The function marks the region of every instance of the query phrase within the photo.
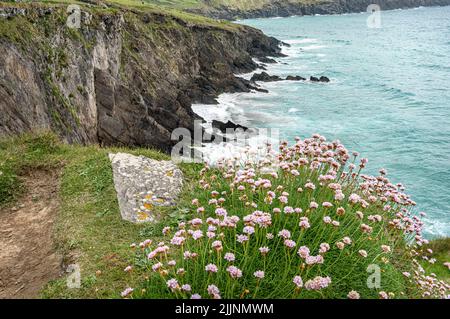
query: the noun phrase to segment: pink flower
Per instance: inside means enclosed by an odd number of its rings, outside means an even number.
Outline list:
[[[204,207],[201,207],[197,208],[197,213],[204,213],[205,209]]]
[[[308,217],[302,217],[300,218],[299,227],[303,229],[307,229],[310,228],[309,220]]]
[[[168,266],[171,266],[172,267],[176,265],[176,261],[174,260],[172,260],[168,262]]]
[[[159,263],[153,265],[152,268],[153,271],[155,272],[159,270],[163,265],[161,262],[157,262]]]
[[[191,290],[191,286],[188,284],[184,284],[183,286],[182,284],[181,290],[186,292],[190,292]]]
[[[406,277],[410,277],[412,275],[408,272],[403,272],[402,274]]]
[[[266,236],[267,239],[270,240],[274,238],[274,235],[272,233],[268,233]]]
[[[201,221],[203,220],[199,218],[195,218],[193,219],[192,219],[190,223],[191,223],[191,225],[195,227],[196,226],[197,226],[201,225],[203,221]]]
[[[322,243],[320,244],[319,253],[321,253],[322,254],[328,252],[330,249],[330,245],[327,243]]]
[[[195,240],[197,240],[203,237],[203,232],[201,230],[197,230],[192,233],[192,238]]]
[[[387,253],[391,252],[391,250],[390,246],[385,245],[381,245],[381,250],[382,248],[383,252]]]
[[[217,286],[213,285],[208,285],[207,290],[209,295],[214,296],[219,295],[220,293],[219,288],[218,290]]]
[[[260,247],[259,249],[260,253],[264,256],[267,255],[270,250],[268,247]]]
[[[255,231],[254,227],[250,226],[246,226],[245,228],[244,226],[243,233],[250,235],[254,233]]]
[[[322,277],[318,276],[311,280],[308,280],[305,284],[305,288],[308,290],[318,290],[323,289],[329,286],[330,283],[331,285],[331,278],[329,277]]]
[[[124,270],[124,272],[131,272],[132,270],[132,266],[127,266]]]
[[[196,198],[194,198],[191,203],[193,205],[198,206],[199,204],[199,200]]]
[[[334,205],[332,203],[328,202],[323,202],[322,205],[323,207],[328,208],[332,207]]]
[[[379,294],[380,299],[389,299],[389,295],[385,292],[384,291],[380,291]]]
[[[297,253],[301,258],[305,259],[309,256],[310,252],[309,248],[306,246],[301,246],[298,251]]]
[[[281,230],[278,234],[278,236],[283,238],[285,239],[289,239],[291,235],[290,231],[285,229]]]
[[[222,244],[222,242],[218,240],[216,242],[215,240],[212,244],[212,248],[216,250],[217,251],[221,251],[223,249]]]
[[[310,209],[317,209],[319,206],[316,202],[312,201],[310,204]]]
[[[368,255],[366,251],[364,250],[359,250],[359,252],[358,252],[362,257],[366,258]]]
[[[132,288],[128,288],[130,287],[127,288],[123,291],[121,292],[121,296],[125,298],[126,297],[130,295],[135,290]]]
[[[184,237],[174,236],[171,241],[171,244],[174,245],[179,246],[183,245],[184,241],[185,243],[185,239]]]
[[[335,220],[334,219],[331,223],[333,226],[338,227],[340,226],[340,222]]]
[[[284,244],[286,247],[291,249],[295,247],[296,244],[295,241],[288,239],[287,238],[284,242]]]
[[[235,266],[231,266],[227,267],[227,271],[233,279],[239,278],[242,277],[242,271],[238,268]]]
[[[309,182],[307,183],[306,183],[304,187],[309,189],[314,190],[316,189],[316,187],[313,183]]]
[[[330,224],[332,221],[331,217],[327,216],[323,217],[323,220],[325,224]]]
[[[318,255],[316,256],[307,256],[305,260],[306,264],[309,265],[319,264],[323,264],[324,260],[322,255]]]
[[[338,249],[343,250],[345,246],[346,245],[342,242],[337,242],[336,245]]]
[[[297,288],[302,288],[303,286],[303,281],[301,277],[299,276],[295,276],[293,279],[293,283],[295,284]]]
[[[191,299],[201,299],[201,295],[197,294],[193,294],[191,297]]]
[[[285,214],[290,214],[294,213],[294,209],[292,208],[293,207],[288,206],[284,207],[284,209],[283,209]]]
[[[224,259],[228,261],[228,262],[232,262],[235,261],[235,255],[232,253],[227,253],[224,255]]]
[[[264,271],[259,270],[254,272],[254,276],[259,279],[263,279],[265,274],[264,275]]]
[[[221,217],[227,216],[227,212],[226,209],[222,208],[218,208],[215,210],[215,214],[218,216],[223,216]]]
[[[288,203],[288,198],[285,196],[281,196],[278,198],[281,203],[286,204]]]
[[[281,209],[279,208],[275,208],[273,209],[273,213],[277,214],[275,213],[281,213]]]
[[[171,228],[171,227],[164,227],[162,231],[163,235],[166,235],[170,232]]]
[[[353,193],[353,195],[352,193],[349,197],[349,201],[354,204],[358,203],[360,201],[361,197],[358,195]]]
[[[248,236],[244,235],[237,235],[237,240],[239,243],[243,243],[248,241]]]
[[[217,273],[218,269],[219,268],[215,265],[213,264],[209,264],[205,266],[205,271],[213,273]]]
[[[177,280],[173,278],[167,281],[167,287],[173,290],[175,290],[179,288],[179,285]]]
[[[350,245],[352,243],[352,239],[351,241],[350,237],[344,237],[342,241],[345,243],[343,244]]]
[[[358,292],[353,290],[349,292],[347,296],[348,296],[348,299],[360,299],[360,296]]]

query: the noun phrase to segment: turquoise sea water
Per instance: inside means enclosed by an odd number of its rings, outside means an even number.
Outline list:
[[[366,21],[368,14],[359,14],[243,20],[238,22],[255,27],[290,44],[284,51],[290,57],[278,59],[281,63],[269,67],[268,72],[279,76],[294,75],[327,75],[332,83],[325,84],[286,81],[262,85],[271,91],[268,95],[259,93],[224,95],[220,100],[232,119],[252,127],[275,127],[280,129],[282,137],[291,138],[297,136],[306,137],[318,132],[329,139],[340,139],[349,150],[360,152],[361,156],[369,158],[369,171],[374,174],[382,167],[387,168],[391,181],[403,183],[418,205],[418,210],[427,212],[426,225],[426,237],[450,235],[450,7],[381,11],[381,29],[368,29]]]

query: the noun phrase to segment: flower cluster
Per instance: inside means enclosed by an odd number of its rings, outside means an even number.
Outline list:
[[[232,159],[219,161],[216,167],[205,166],[200,172],[199,184],[191,203],[192,219],[179,223],[178,228],[164,227],[163,232],[168,240],[157,244],[146,242],[139,244],[149,268],[160,278],[169,294],[179,298],[241,298],[245,296],[287,298],[316,297],[334,297],[356,299],[401,296],[411,291],[424,297],[445,297],[450,287],[433,276],[426,276],[417,261],[427,240],[422,237],[423,222],[414,213],[415,202],[405,193],[403,185],[390,183],[383,169],[378,176],[363,175],[362,171],[368,164],[367,158],[357,161],[358,153],[351,154],[339,141],[328,142],[320,134],[307,139],[297,139],[293,146],[283,142],[274,156],[270,145],[266,146],[271,156],[255,161],[242,162]],[[385,292],[359,288],[365,285],[367,267],[373,263],[386,268],[382,271],[399,273],[404,283],[385,281]],[[133,294],[129,288],[123,296]]]

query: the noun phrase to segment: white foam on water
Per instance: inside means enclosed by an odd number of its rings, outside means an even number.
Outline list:
[[[288,113],[295,113],[299,111],[299,109],[297,108],[290,108],[288,111]]]
[[[307,38],[303,39],[295,39],[283,40],[283,42],[284,42],[291,45],[298,44],[310,43],[314,43],[318,42],[318,39],[312,38]]]

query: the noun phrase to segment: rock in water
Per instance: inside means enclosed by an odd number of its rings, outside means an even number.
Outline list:
[[[251,81],[256,82],[254,81],[270,82],[279,81],[283,81],[281,80],[283,79],[278,76],[272,76],[265,72],[261,72],[263,73],[256,73],[252,76]]]
[[[120,211],[123,219],[135,223],[150,222],[155,221],[154,206],[170,206],[175,204],[175,201],[180,193],[182,188],[183,174],[172,161],[158,161],[142,156],[136,156],[124,153],[118,153],[116,154],[108,154],[112,164],[114,183],[118,199]]]
[[[217,128],[222,132],[226,132],[227,129],[232,129],[236,130],[237,129],[247,130],[248,128],[244,126],[237,124],[234,123],[228,120],[226,123],[220,121],[214,120],[212,122],[212,127]]]
[[[313,82],[319,82],[320,81],[319,78],[312,76],[310,76],[310,81]]]
[[[286,80],[293,81],[302,81],[306,80],[306,79],[302,77],[297,75],[298,76],[294,76],[290,75],[286,77]]]
[[[319,79],[320,82],[330,82],[330,79],[329,78],[325,76],[321,76]]]

